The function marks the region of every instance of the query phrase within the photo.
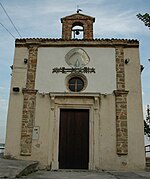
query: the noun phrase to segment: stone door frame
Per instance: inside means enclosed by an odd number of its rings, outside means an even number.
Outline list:
[[[48,156],[52,155],[52,159],[51,168],[53,170],[58,170],[59,168],[59,163],[58,159],[59,155],[59,133],[60,115],[60,109],[88,109],[89,111],[89,159],[88,170],[95,170],[95,157],[94,150],[95,152],[94,145],[94,118],[99,117],[99,116],[96,111],[97,111],[97,107],[96,107],[98,99],[97,97],[92,96],[91,100],[90,98],[90,101],[88,97],[89,103],[85,104],[85,102],[80,102],[82,101],[81,96],[79,101],[77,100],[73,104],[72,98],[67,97],[67,99],[66,101],[66,97],[62,96],[57,97],[51,96],[51,105],[50,116],[52,120],[52,117],[54,121],[53,132],[53,137],[52,151],[50,151],[49,152]],[[84,95],[84,100],[86,99]],[[53,153],[51,155],[50,152],[52,152]],[[94,102],[91,102],[92,101]]]

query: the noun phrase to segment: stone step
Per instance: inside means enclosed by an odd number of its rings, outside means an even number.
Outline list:
[[[29,164],[21,171],[20,172],[17,176],[16,174],[16,177],[27,176],[27,175],[32,173],[38,170],[38,162],[32,162]]]
[[[35,171],[37,171],[38,162],[36,161],[29,161],[21,160],[5,159],[0,157],[0,178],[14,178],[18,177],[25,176]]]

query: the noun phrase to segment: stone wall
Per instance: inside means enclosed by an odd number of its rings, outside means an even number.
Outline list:
[[[32,141],[32,136],[33,126],[35,115],[36,96],[36,92],[38,92],[34,89],[35,81],[36,70],[37,58],[37,53],[38,49],[37,46],[30,46],[29,49],[28,66],[27,71],[27,75],[26,88],[24,89],[23,90],[24,97],[23,106],[22,120],[21,137],[21,149],[20,154],[23,155],[31,155]]]
[[[117,48],[116,46],[116,72],[117,90],[114,91],[116,104],[116,151],[118,155],[124,155],[128,154],[128,138],[127,119],[127,97],[128,91],[125,90],[125,80],[124,61],[124,51],[123,47],[118,46]]]

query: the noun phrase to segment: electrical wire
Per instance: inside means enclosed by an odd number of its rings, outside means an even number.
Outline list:
[[[7,12],[1,2],[0,1],[0,5],[4,11],[11,23],[18,34],[21,38],[22,38],[22,37],[14,24]]]
[[[0,21],[0,25],[11,35],[14,39],[16,39],[15,36],[3,25]]]

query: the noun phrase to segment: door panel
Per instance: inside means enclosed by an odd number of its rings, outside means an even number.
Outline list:
[[[62,169],[88,169],[89,155],[89,110],[83,109],[61,109],[60,112],[60,123],[59,142],[59,168]]]

